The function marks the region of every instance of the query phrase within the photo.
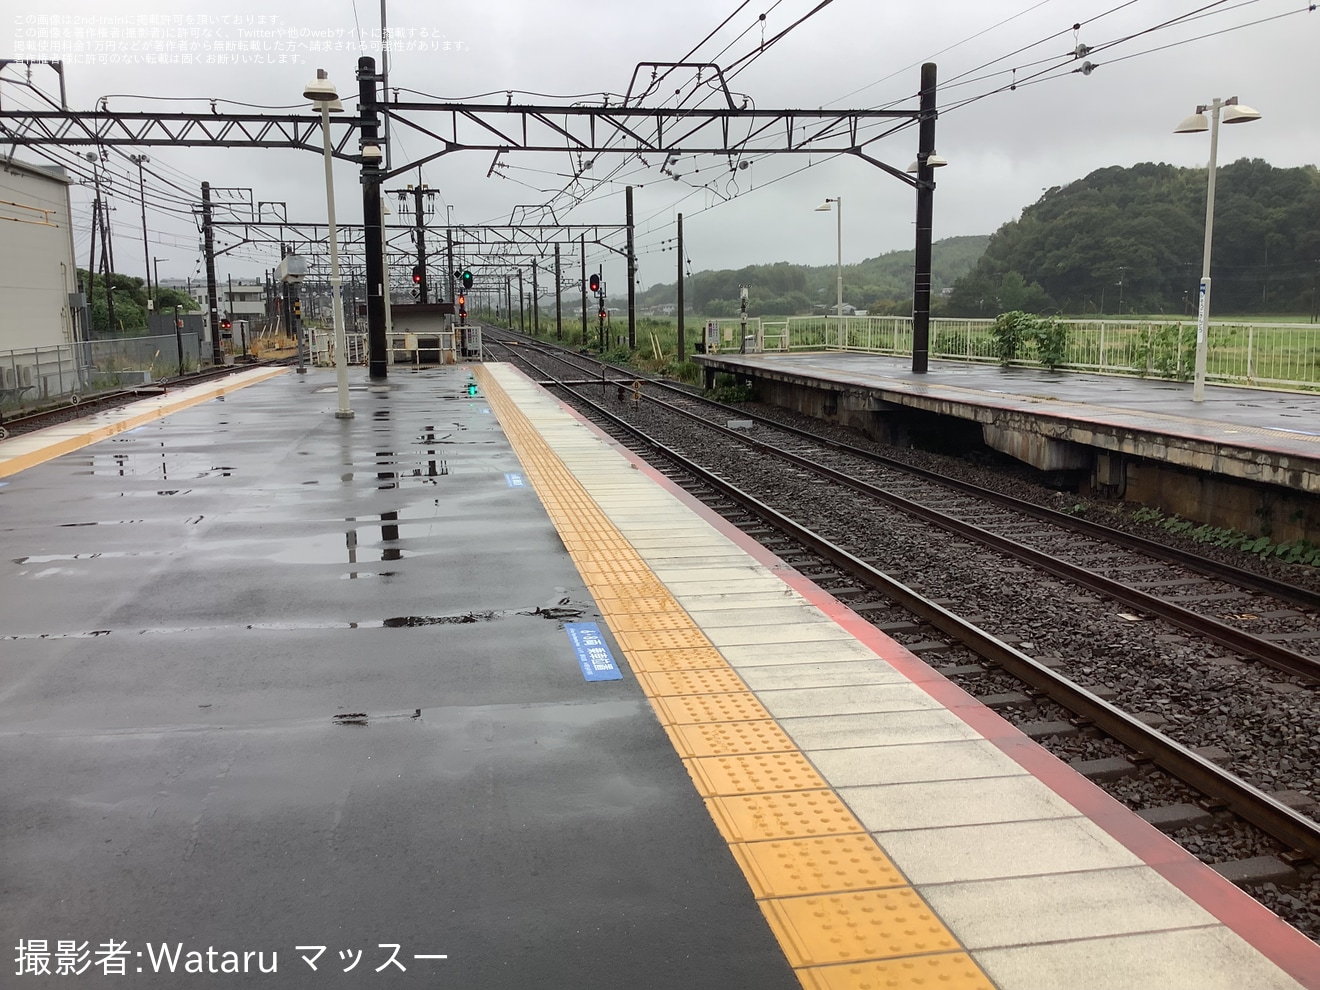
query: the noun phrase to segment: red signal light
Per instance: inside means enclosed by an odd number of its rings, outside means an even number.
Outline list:
[[[589,281],[589,285],[590,291],[594,293],[599,292],[601,281],[599,274],[591,274]]]

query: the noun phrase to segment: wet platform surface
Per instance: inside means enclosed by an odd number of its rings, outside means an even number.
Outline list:
[[[242,986],[578,987],[1042,990],[1160,988],[1171,990],[1320,990],[1319,948],[757,543],[506,365],[395,373],[387,387],[354,386],[355,420],[337,420],[331,375],[280,376],[156,419],[95,426],[108,439],[0,480],[3,583],[0,668],[0,909],[22,968],[43,952],[53,972],[63,944],[94,986],[187,986],[200,979]],[[600,648],[570,649],[575,622],[598,622],[620,677],[602,681]],[[162,945],[175,957],[175,973],[160,975]],[[102,974],[109,948],[126,975]],[[39,436],[22,445],[36,463]]]
[[[727,371],[742,369],[792,381],[820,381],[877,390],[889,401],[939,412],[934,403],[962,405],[1138,432],[1209,443],[1221,447],[1264,451],[1300,459],[1320,459],[1320,394],[1207,385],[1204,402],[1192,402],[1192,383],[1036,369],[931,360],[927,374],[913,374],[910,359],[838,351],[834,352],[696,355],[695,360]]]
[[[182,978],[152,974],[148,946],[278,955],[278,973],[203,977],[233,986],[674,987],[791,987],[799,985],[635,678],[586,682],[562,623],[601,616],[483,397],[468,394],[466,370],[453,368],[392,376],[386,389],[353,388],[354,421],[336,421],[332,377],[287,375],[201,404],[21,472],[1,482],[0,717],[0,911],[9,940],[74,940],[93,965],[74,985],[178,986]],[[122,943],[127,976],[103,976],[98,948]]]

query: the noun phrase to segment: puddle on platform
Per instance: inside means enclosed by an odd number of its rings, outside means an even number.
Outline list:
[[[232,466],[212,464],[206,457],[184,452],[177,453],[150,447],[151,453],[119,453],[95,454],[91,459],[74,461],[73,464],[84,469],[73,471],[75,475],[130,477],[140,477],[164,480],[197,480],[210,477],[231,478],[237,469]]]
[[[320,536],[284,543],[284,548],[274,553],[260,554],[261,558],[279,563],[300,564],[353,564],[366,563],[366,558],[394,561],[439,551],[415,551],[399,547],[372,545],[360,546],[356,530],[351,530],[340,536]],[[371,550],[370,554],[363,554],[363,550]]]
[[[371,721],[398,720],[404,719],[413,720],[420,720],[422,716],[422,709],[415,709],[410,713],[406,712],[371,715],[365,712],[344,712],[335,714],[332,718],[333,723],[339,725],[355,725],[366,726]]]
[[[13,563],[20,565],[49,563],[64,561],[74,561],[100,559],[123,558],[159,555],[160,552],[108,552],[101,552],[64,554],[33,555],[13,558]]]
[[[202,625],[179,627],[154,627],[113,631],[109,629],[55,632],[6,634],[0,635],[0,640],[18,641],[23,640],[86,639],[115,635],[121,637],[220,632],[240,630],[280,632],[373,629],[404,629],[444,625],[464,625],[498,621],[518,617],[536,617],[559,621],[575,619],[587,613],[590,607],[570,604],[567,598],[558,605],[482,611],[472,610],[447,615],[427,616],[402,616],[354,621],[304,621],[260,622],[232,625]]]

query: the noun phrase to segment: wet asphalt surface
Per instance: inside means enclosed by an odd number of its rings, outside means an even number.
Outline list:
[[[0,485],[0,916],[10,949],[46,939],[50,972],[74,960],[66,985],[298,987],[798,987],[737,868],[616,646],[623,680],[585,682],[562,622],[601,620],[532,489],[515,485],[521,469],[483,398],[468,395],[462,368],[395,373],[384,390],[354,381],[354,421],[336,421],[332,374],[284,375],[26,471]],[[233,952],[246,975],[184,974],[190,951],[204,969],[222,969]],[[44,978],[6,964],[0,986],[42,986]],[[151,959],[163,944],[183,950],[172,976]]]

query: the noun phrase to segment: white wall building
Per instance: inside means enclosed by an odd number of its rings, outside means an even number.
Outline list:
[[[54,346],[74,341],[83,314],[71,302],[70,295],[79,292],[74,256],[68,176],[61,167],[36,165],[0,157],[0,351]]]
[[[231,282],[226,278],[217,281],[217,311],[221,318],[228,316],[232,319],[245,319],[255,322],[264,319],[266,315],[267,291],[265,282],[261,280],[235,279]],[[205,281],[191,283],[188,291],[199,304],[203,313],[207,311],[207,287]]]

